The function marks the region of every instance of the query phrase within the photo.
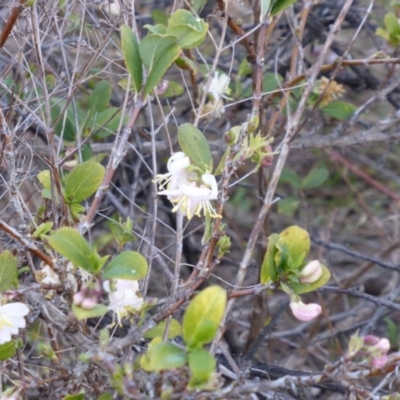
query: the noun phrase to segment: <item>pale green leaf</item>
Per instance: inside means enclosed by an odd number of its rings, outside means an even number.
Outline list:
[[[6,250],[0,254],[0,293],[9,290],[14,287],[18,286],[17,273],[17,259],[10,251]]]
[[[99,112],[105,110],[109,104],[111,96],[112,90],[112,86],[110,82],[105,80],[103,80],[95,84],[95,87],[92,91],[88,99],[88,106],[89,110],[93,110]]]
[[[183,322],[183,337],[184,341],[189,348],[199,348],[205,344],[211,342],[216,334],[220,323],[222,320],[225,310],[227,298],[226,291],[222,288],[218,286],[210,286],[199,293],[190,303],[184,315]]]
[[[79,393],[77,394],[69,394],[64,397],[63,396],[63,400],[85,400],[84,393]]]
[[[309,254],[311,244],[309,235],[307,231],[303,229],[298,226],[290,226],[280,233],[280,237],[279,242],[282,242],[287,245],[290,254],[293,260],[297,260],[300,258],[303,260]]]
[[[271,7],[271,0],[260,0],[261,9],[260,16],[260,21],[264,20],[264,19],[269,12]]]
[[[97,267],[96,263],[93,263],[93,251],[86,240],[75,229],[68,227],[63,227],[52,234],[47,240],[51,246],[60,254],[70,260],[76,268],[81,267],[85,270],[91,273],[97,272]]]
[[[104,280],[113,279],[139,280],[145,277],[147,273],[148,269],[148,265],[146,260],[140,253],[133,251],[124,251],[118,255],[105,267],[103,271],[102,276]]]
[[[203,385],[209,381],[211,374],[215,371],[216,367],[216,362],[215,358],[204,349],[192,349],[189,353],[189,368],[191,372],[191,376],[189,384],[189,388],[192,389]]]
[[[75,316],[78,320],[83,320],[91,318],[96,318],[101,317],[107,313],[108,309],[108,307],[104,305],[100,304],[95,305],[92,309],[88,310],[81,307],[75,304],[72,304],[72,310]]]
[[[277,203],[278,213],[287,215],[288,216],[293,216],[295,212],[298,208],[300,204],[299,200],[293,197],[289,197],[282,199]]]
[[[141,42],[139,46],[139,50],[142,60],[148,71],[148,76],[143,91],[144,98],[152,91],[155,86],[157,86],[168,69],[181,53],[181,49],[178,45],[175,37],[171,35],[161,36],[152,34],[145,37]]]
[[[271,11],[271,16],[274,16],[285,9],[294,4],[297,0],[274,0],[273,3]]]
[[[211,172],[213,162],[211,153],[209,145],[207,140],[202,132],[193,125],[189,123],[186,123],[179,126],[178,131],[178,138],[179,144],[182,150],[190,159],[191,163],[195,165],[205,172]]]
[[[68,202],[80,202],[94,194],[99,187],[103,179],[105,172],[105,168],[99,163],[92,161],[87,161],[77,166],[66,176],[64,189],[65,197]]]
[[[317,168],[312,170],[304,179],[301,184],[302,189],[306,190],[308,189],[312,189],[316,188],[320,186],[328,179],[329,175],[329,173],[327,169],[323,167],[319,168]]]
[[[202,19],[193,15],[192,13],[184,9],[179,9],[171,15],[168,24],[168,34],[175,36],[180,47],[188,49],[196,47],[204,41],[208,30],[208,24]]]
[[[148,359],[149,363],[149,367],[151,371],[159,371],[179,368],[184,366],[187,361],[187,355],[185,351],[174,345],[170,343],[162,342],[157,344],[156,344],[149,349]]]
[[[15,345],[15,341],[10,341],[0,345],[0,361],[6,360],[14,356],[14,355],[16,351]]]
[[[163,337],[164,332],[166,323],[167,322],[163,321],[160,323],[155,327],[151,329],[144,334],[144,337],[147,338],[153,339],[157,337]],[[182,328],[178,321],[174,319],[172,319],[169,328],[168,335],[168,339],[172,339],[176,337],[181,335]]]
[[[142,68],[142,63],[139,50],[139,46],[138,41],[130,26],[125,25],[120,26],[121,34],[122,50],[126,66],[132,78],[135,85],[136,90],[139,92],[142,86],[143,73]]]
[[[276,244],[279,239],[279,234],[273,234],[269,236],[267,250],[264,257],[263,262],[261,269],[260,279],[260,283],[264,285],[276,281],[278,277],[278,274],[276,270],[275,257],[277,251]]]
[[[353,105],[349,103],[345,102],[338,101],[334,101],[322,108],[322,112],[326,115],[340,120],[346,120],[352,116],[356,110],[357,108]]]

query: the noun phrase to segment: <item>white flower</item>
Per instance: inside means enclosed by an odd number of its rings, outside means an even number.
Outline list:
[[[46,266],[42,268],[39,272],[39,274],[43,277],[40,280],[41,283],[51,285],[59,285],[60,283],[59,276],[50,266],[46,265]]]
[[[306,304],[301,301],[294,301],[290,302],[290,307],[292,311],[294,316],[299,320],[302,321],[309,321],[313,319],[318,316],[321,312],[322,310],[320,305],[315,303]]]
[[[117,314],[118,322],[131,311],[138,310],[143,306],[143,298],[136,296],[139,289],[138,281],[133,280],[115,279],[110,288],[110,282],[106,280],[103,284],[103,288],[109,293],[109,309]]]
[[[160,189],[164,189],[164,186],[167,185],[167,190],[176,190],[181,186],[183,182],[187,182],[190,174],[187,169],[190,165],[190,161],[188,156],[182,152],[177,152],[170,157],[167,164],[168,173],[164,174],[157,175],[156,182],[160,183]],[[173,198],[168,197],[170,201]]]
[[[26,327],[26,322],[24,318],[30,311],[28,307],[24,304],[20,302],[10,303],[0,307],[0,345],[10,341],[13,335],[18,334],[19,329]]]
[[[223,105],[223,99],[229,99],[228,95],[230,94],[229,84],[230,80],[229,76],[223,73],[220,74],[217,70],[214,76],[210,83],[209,92],[208,92],[211,98],[205,105],[203,112],[206,113],[212,112],[212,116],[218,118],[225,111]]]
[[[175,205],[172,211],[175,212],[179,211],[181,213],[187,216],[189,220],[195,215],[200,217],[202,212],[215,218],[221,217],[216,212],[210,201],[218,198],[218,189],[215,176],[209,173],[205,173],[201,177],[203,184],[198,185],[195,181],[191,181],[182,179],[175,190],[165,190],[158,193],[160,195],[167,195],[168,197]]]

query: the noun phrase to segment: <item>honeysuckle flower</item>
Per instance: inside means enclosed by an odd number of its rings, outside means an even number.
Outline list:
[[[225,111],[223,107],[223,99],[229,99],[228,95],[230,94],[229,84],[230,80],[229,76],[223,73],[216,71],[213,78],[212,78],[208,92],[211,98],[205,105],[204,109],[204,113],[213,112],[213,117],[219,117]]]
[[[190,161],[188,156],[183,152],[177,152],[170,157],[167,163],[167,167],[168,173],[162,174],[157,175],[156,180],[160,185],[160,189],[164,189],[166,184],[167,190],[171,190],[171,191],[179,189],[180,186],[188,181],[190,174],[187,169],[190,165]],[[167,197],[171,200],[173,198]]]
[[[50,266],[46,265],[41,270],[36,272],[36,277],[39,282],[44,284],[53,285],[59,285],[60,283],[59,276]]]
[[[140,310],[143,305],[143,298],[139,297],[137,293],[139,289],[138,281],[132,280],[116,279],[111,284],[108,280],[103,283],[103,287],[105,291],[109,293],[109,309],[116,313],[119,324],[121,319],[127,315],[130,311]]]
[[[320,305],[315,303],[306,304],[301,301],[291,301],[290,303],[290,307],[293,313],[293,314],[298,320],[303,321],[309,321],[313,319],[318,316],[321,312],[322,310]]]
[[[190,182],[189,180],[181,181],[176,190],[165,190],[157,193],[161,195],[167,195],[168,197],[175,205],[172,211],[175,212],[179,211],[181,213],[187,216],[189,220],[195,215],[200,217],[202,213],[216,218],[221,217],[216,212],[210,201],[218,198],[218,189],[215,176],[209,173],[206,173],[201,176],[202,184],[198,184],[194,181]]]
[[[299,278],[300,282],[305,283],[313,283],[315,282],[322,276],[323,272],[320,262],[318,260],[314,260],[310,262],[302,269],[302,270],[299,276]]]
[[[25,328],[26,322],[24,317],[28,314],[30,310],[25,304],[20,302],[12,303],[0,306],[0,345],[10,341],[12,339],[12,335],[18,334],[19,328]]]

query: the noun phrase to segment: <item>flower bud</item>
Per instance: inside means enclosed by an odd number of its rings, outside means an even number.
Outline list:
[[[313,319],[318,316],[321,312],[322,310],[320,305],[315,303],[306,304],[301,301],[296,302],[292,301],[290,304],[290,307],[293,313],[293,314],[298,320],[303,321],[309,321]]]
[[[373,357],[371,360],[371,366],[378,369],[382,368],[386,365],[387,361],[387,356],[386,354],[378,357]]]
[[[77,292],[73,297],[73,303],[76,305],[80,305],[83,301],[85,297],[84,296],[82,292]]]
[[[299,278],[301,283],[313,283],[317,281],[322,275],[323,271],[320,262],[317,260],[313,260],[306,265],[301,272]]]
[[[97,304],[97,302],[95,298],[86,298],[82,301],[81,306],[82,308],[88,310],[90,310],[94,308]]]

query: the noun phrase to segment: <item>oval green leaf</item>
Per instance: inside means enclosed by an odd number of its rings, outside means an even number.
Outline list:
[[[157,337],[162,337],[164,333],[166,323],[164,320],[155,327],[151,329],[144,334],[144,337],[147,338],[153,339]],[[173,319],[172,318],[169,328],[168,335],[168,339],[172,339],[176,337],[181,335],[182,330],[181,326],[177,320]]]
[[[184,315],[183,322],[183,337],[184,341],[189,348],[199,348],[212,341],[217,331],[224,314],[226,305],[227,298],[226,291],[222,288],[218,286],[210,286],[198,294],[190,303]]]
[[[323,286],[330,280],[331,275],[329,270],[324,264],[320,264],[323,270],[323,272],[320,278],[315,282],[309,284],[299,283],[291,283],[289,284],[296,294],[301,294],[310,292],[314,291]]]
[[[138,93],[142,86],[143,73],[142,68],[142,63],[139,51],[139,44],[137,39],[130,26],[124,25],[120,26],[121,34],[121,40],[122,50],[124,58],[125,64],[134,82],[135,87]]]
[[[81,267],[88,272],[92,273],[96,272],[97,265],[94,265],[93,260],[93,251],[86,240],[75,229],[68,227],[63,227],[52,234],[47,240],[50,245],[60,254],[70,260],[76,268]]]
[[[14,287],[18,287],[17,268],[17,259],[10,251],[6,250],[0,254],[0,293],[8,290]]]
[[[201,386],[205,384],[210,380],[211,374],[215,371],[216,367],[216,362],[215,358],[204,349],[192,349],[189,354],[189,368],[191,372],[191,376],[189,384],[189,388],[192,389]]]
[[[143,96],[145,97],[152,91],[155,86],[157,86],[168,69],[171,66],[181,53],[181,49],[177,42],[175,37],[171,35],[163,36],[152,34],[144,38],[139,45],[139,52],[142,60],[148,71],[148,76],[143,89]]]
[[[174,345],[170,343],[163,342],[152,346],[150,351],[148,355],[149,367],[151,371],[159,371],[173,369],[182,367],[186,364],[187,360],[187,355],[185,351]]]
[[[339,120],[347,120],[353,115],[357,108],[353,105],[346,102],[336,101],[329,103],[329,104],[322,108],[322,112],[326,115],[335,118]]]
[[[275,262],[275,256],[277,251],[276,244],[279,239],[279,234],[271,234],[268,240],[268,245],[267,250],[264,257],[263,263],[261,268],[260,281],[261,284],[265,285],[271,282],[275,282],[277,280],[278,276],[276,269]]]
[[[99,81],[101,82],[96,83],[94,88],[91,93],[88,99],[88,106],[89,110],[100,112],[106,109],[109,104],[111,97],[112,91],[112,87],[111,83],[105,80]]]
[[[206,138],[202,132],[193,125],[189,123],[186,123],[179,126],[178,131],[178,138],[179,144],[182,150],[190,159],[191,163],[195,165],[205,172],[212,172],[213,164],[212,156],[208,142]]]
[[[14,355],[16,351],[15,345],[15,341],[10,341],[0,345],[0,360],[6,360],[14,356]]]
[[[94,161],[87,161],[75,167],[67,176],[65,180],[64,193],[67,202],[80,202],[91,196],[92,194],[96,192],[102,181],[105,173],[105,169],[101,164]]]
[[[102,274],[103,280],[112,279],[140,280],[146,276],[148,269],[148,265],[146,260],[140,253],[133,251],[125,251],[116,256],[104,269]]]
[[[312,170],[304,179],[301,184],[302,189],[306,189],[304,190],[316,188],[320,186],[327,180],[329,176],[329,172],[326,168],[322,167],[323,168],[317,168]]]
[[[72,310],[75,316],[78,320],[85,320],[85,319],[101,317],[107,313],[108,309],[105,305],[99,304],[93,307],[92,309],[88,310],[74,304],[72,304]]]
[[[290,226],[280,233],[280,241],[287,245],[290,254],[293,260],[297,262],[302,261],[308,254],[310,250],[311,243],[309,235],[307,231],[303,229],[298,226]]]

